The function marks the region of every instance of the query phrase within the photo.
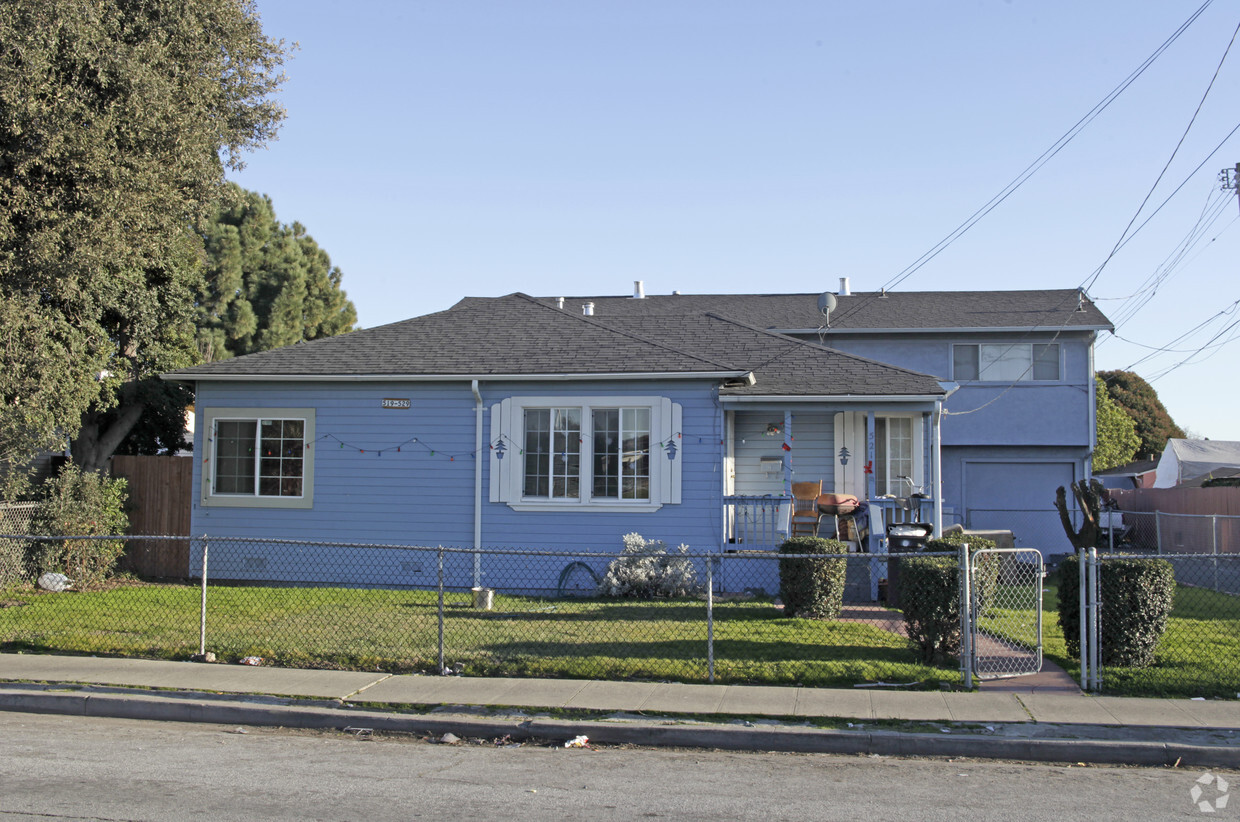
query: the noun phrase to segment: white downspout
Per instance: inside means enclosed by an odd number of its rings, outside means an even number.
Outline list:
[[[932,415],[931,479],[932,485],[933,511],[932,515],[933,531],[936,538],[942,537],[943,495],[941,445],[941,432],[942,400],[937,400]]]
[[[480,555],[482,531],[482,498],[483,428],[483,403],[479,388],[479,381],[475,378],[471,383],[471,390],[475,399],[475,481],[473,546],[475,550],[474,563],[473,586],[477,588],[482,587],[481,578],[481,559]]]
[[[935,406],[932,415],[932,446],[931,453],[932,463],[931,470],[932,480],[933,512],[932,517],[935,537],[942,536],[943,496],[942,459],[941,450],[942,446],[941,425],[944,404],[959,388],[959,383],[943,382],[939,384],[947,391],[942,397],[935,401]]]
[[[1089,398],[1088,431],[1089,453],[1083,461],[1084,479],[1092,479],[1093,475],[1092,457],[1097,448],[1096,434],[1097,430],[1097,398],[1096,394],[1097,382],[1095,371],[1094,348],[1095,333],[1091,333],[1087,348],[1088,356],[1088,379],[1087,394]]]

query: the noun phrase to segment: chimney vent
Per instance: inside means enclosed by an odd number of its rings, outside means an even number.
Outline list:
[[[563,310],[565,305],[565,297],[557,297],[556,300],[556,306],[559,310]]]
[[[644,283],[641,279],[634,281],[634,292],[633,297],[636,299],[645,299],[644,287]]]
[[[840,277],[839,296],[850,296],[850,285],[848,277]]]
[[[589,302],[582,305],[583,315],[586,316],[594,316],[594,302]]]

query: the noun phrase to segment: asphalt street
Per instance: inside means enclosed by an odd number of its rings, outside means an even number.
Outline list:
[[[28,714],[0,713],[0,819],[180,820],[195,819],[320,819],[324,820],[467,819],[611,820],[664,817],[688,820],[950,820],[964,818],[1018,820],[1240,818],[1240,802],[1205,816],[1190,795],[1198,785],[1200,801],[1218,801],[1218,782],[1200,783],[1201,769],[1075,766],[956,759],[714,751],[615,746],[564,749],[562,742],[514,746],[502,739],[466,739],[446,745],[418,737]],[[1219,772],[1229,784],[1240,786],[1240,773]]]

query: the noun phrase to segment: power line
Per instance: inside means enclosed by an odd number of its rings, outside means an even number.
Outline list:
[[[895,275],[883,286],[884,290],[896,287],[936,257],[1003,202],[1064,148],[1142,75],[1212,4],[1213,0],[1207,0],[1134,70],[1049,147],[988,201],[931,248]],[[836,320],[843,320],[868,304],[868,298],[839,314]]]
[[[1215,83],[1240,30],[1240,25],[1238,25],[1222,55],[1211,79],[1184,131],[1161,171],[1140,204],[1109,254],[1082,286],[1087,290],[1092,287],[1106,266],[1125,242],[1128,233],[1162,180],[1195,123]]]

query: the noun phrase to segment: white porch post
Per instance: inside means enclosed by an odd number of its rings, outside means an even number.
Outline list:
[[[941,443],[941,428],[942,400],[935,402],[935,409],[931,416],[931,493],[933,501],[932,520],[935,538],[942,536],[943,496]]]
[[[866,411],[866,464],[868,468],[865,478],[867,499],[872,499],[876,497],[876,476],[874,468],[876,446],[875,415],[873,411]]]
[[[784,493],[786,497],[791,495],[791,486],[793,473],[792,442],[792,414],[790,410],[785,410],[784,415],[784,444],[783,448],[785,456],[784,459]]]

